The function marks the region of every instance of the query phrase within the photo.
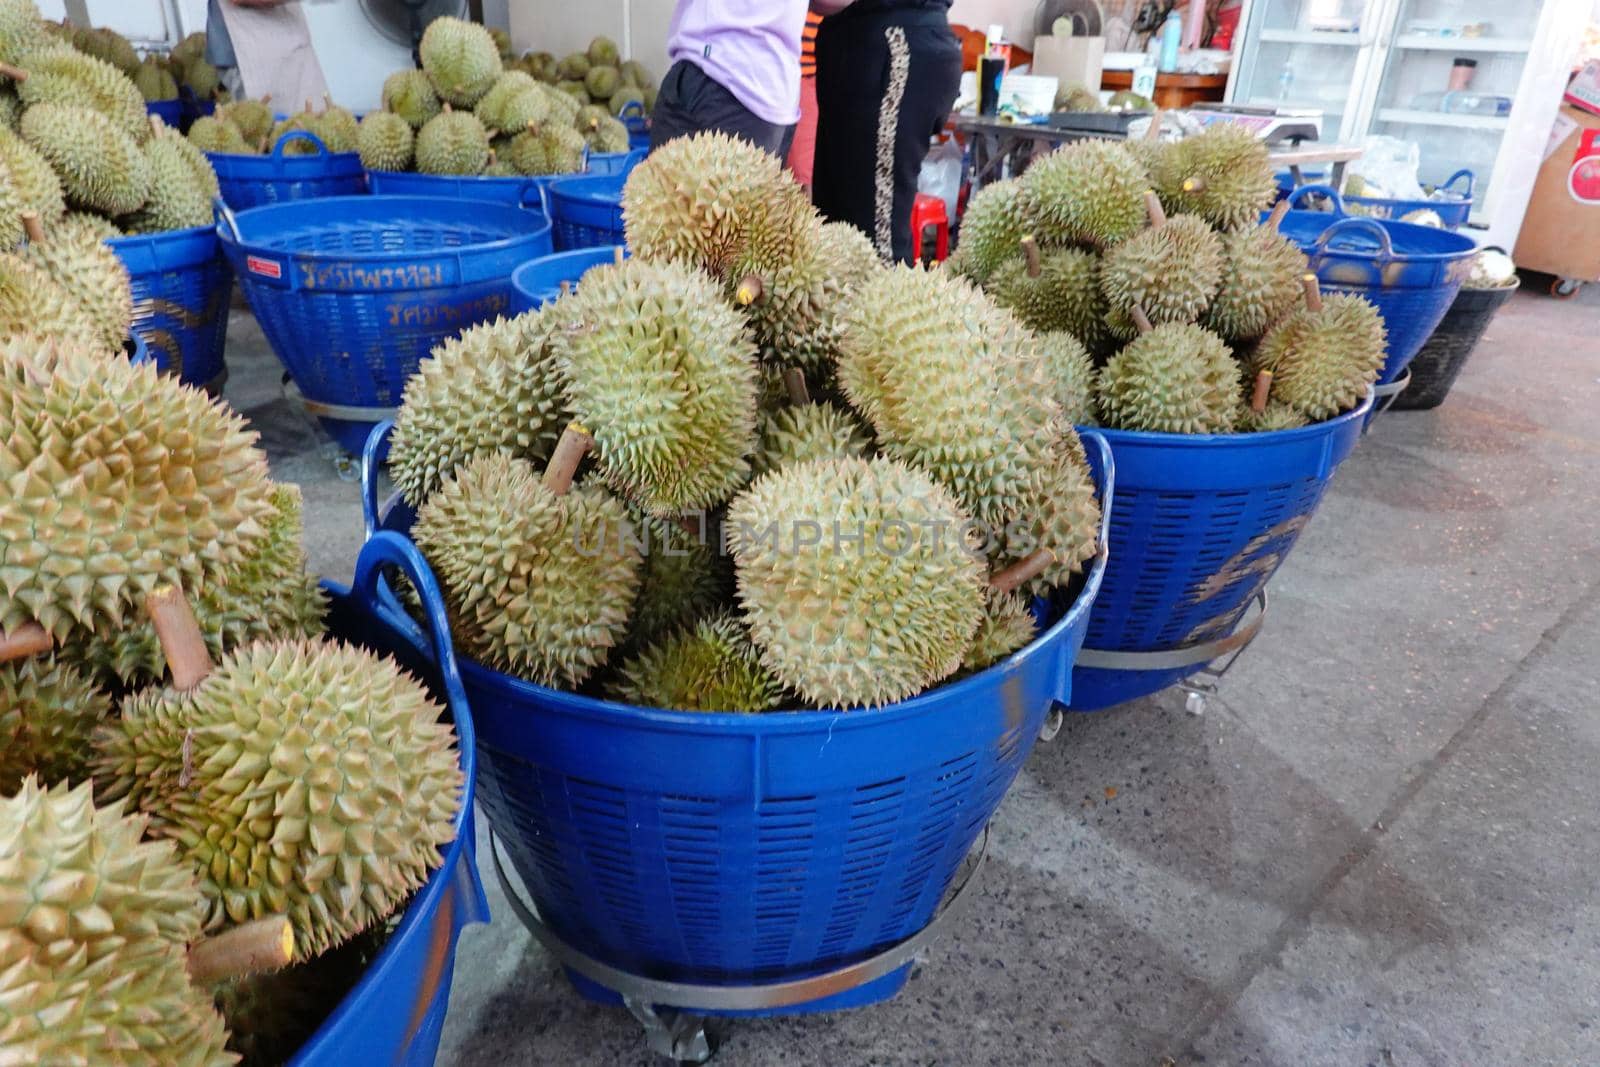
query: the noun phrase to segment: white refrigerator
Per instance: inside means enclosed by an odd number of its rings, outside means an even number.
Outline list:
[[[1415,141],[1420,147],[1420,180],[1426,184],[1439,184],[1460,169],[1472,170],[1478,185],[1468,233],[1483,243],[1513,248],[1581,35],[1595,6],[1590,0],[1244,0],[1242,32],[1226,96],[1233,103],[1317,108],[1324,112],[1323,140],[1355,143],[1374,133]]]

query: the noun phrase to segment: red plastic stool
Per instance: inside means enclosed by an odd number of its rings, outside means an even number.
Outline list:
[[[931,226],[936,228],[935,261],[941,262],[947,259],[949,254],[950,226],[945,200],[940,197],[919,193],[915,196],[911,217],[911,232],[913,260],[919,262],[923,259],[923,241],[925,228]]]

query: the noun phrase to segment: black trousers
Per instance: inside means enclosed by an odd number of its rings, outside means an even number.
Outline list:
[[[651,118],[651,150],[675,138],[709,130],[724,132],[743,139],[781,158],[786,157],[793,134],[794,125],[783,126],[766,122],[748,109],[730,92],[689,60],[679,60],[671,68],[662,82]]]
[[[816,40],[818,123],[812,194],[817,208],[830,220],[851,222],[870,237],[885,261],[911,262],[910,218],[920,170],[934,135],[944,127],[959,89],[962,52],[943,11],[910,10],[859,14],[846,13],[823,20]]]

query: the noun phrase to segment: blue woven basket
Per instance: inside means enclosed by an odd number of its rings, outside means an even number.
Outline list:
[[[613,262],[621,246],[599,246],[558,253],[532,260],[519,266],[512,275],[512,284],[515,291],[513,312],[519,314],[537,309],[561,295],[563,282],[574,287],[585,272],[595,266]]]
[[[214,114],[216,107],[216,101],[212,99],[198,99],[186,85],[179,85],[181,112],[181,127],[185,133],[197,118]]]
[[[468,327],[510,312],[512,305],[511,271],[520,263],[551,251],[551,225],[543,215],[512,206],[458,199],[364,195],[301,201],[255,208],[233,216],[224,209],[217,230],[259,324],[311,410],[345,449],[358,454],[372,425],[393,415],[406,381],[437,344]]]
[[[365,172],[356,152],[330,153],[316,134],[303,130],[290,130],[280,137],[268,155],[205,153],[216,171],[223,199],[232,210],[239,211],[267,204],[316,198],[354,195],[366,192]],[[296,142],[309,142],[317,151],[311,155],[285,155],[285,147]]]
[[[1342,196],[1343,203],[1360,205],[1365,209],[1362,213],[1369,217],[1399,220],[1405,215],[1420,210],[1431,210],[1438,214],[1445,229],[1454,231],[1467,224],[1474,201],[1475,191],[1475,174],[1470,170],[1461,168],[1436,188],[1443,197],[1418,200],[1354,196]],[[1277,176],[1279,199],[1288,198],[1297,190],[1290,172],[1279,172]],[[1459,192],[1453,188],[1457,183],[1465,180],[1465,188]]]
[[[164,124],[176,130],[184,129],[184,106],[180,98],[170,100],[146,101],[147,113],[161,118]]]
[[[550,213],[546,189],[554,178],[520,176],[504,177],[431,175],[408,172],[387,172],[369,171],[366,176],[368,191],[375,195],[432,196],[483,200],[537,210],[548,217]]]
[[[145,342],[136,334],[131,334],[123,347],[131,364],[136,366],[144,363],[153,362],[154,358]]]
[[[605,176],[584,176],[561,179],[552,183],[549,188],[552,216],[555,226],[555,247],[561,251],[600,246],[622,245],[626,242],[621,202],[627,174]]]
[[[599,981],[579,981],[580,992],[608,999],[632,977],[697,984],[695,990],[648,990],[645,1000],[715,1014],[780,1014],[852,1007],[891,997],[906,980],[910,962],[892,953],[932,924],[943,896],[1027,757],[1054,705],[1068,700],[1071,668],[1107,564],[1102,550],[1074,599],[1041,607],[1045,629],[1031,645],[984,672],[907,701],[875,710],[778,712],[760,715],[686,713],[631,706],[541,687],[463,660],[462,674],[479,733],[480,794],[493,827],[535,903],[542,940],[571,968]],[[363,475],[367,528],[405,531],[413,512],[398,500],[378,519],[376,460],[387,426],[370,440]],[[1103,500],[1112,495],[1111,459],[1102,439],[1085,434]]]
[[[1293,205],[1309,194],[1329,197],[1334,212],[1290,211],[1279,230],[1303,249],[1324,290],[1354,293],[1368,298],[1382,314],[1388,334],[1388,354],[1379,378],[1379,385],[1395,382],[1438,325],[1470,272],[1476,245],[1469,237],[1429,227],[1349,215],[1332,187],[1309,185],[1296,190],[1289,199]]]
[[[226,380],[225,347],[228,314],[232,288],[232,274],[211,227],[189,229],[109,239],[106,243],[117,254],[130,275],[133,300],[133,331],[148,347],[161,370],[178,373],[182,381],[216,392]]]
[[[630,150],[638,152],[648,152],[651,144],[651,135],[650,120],[641,103],[631,102],[623,107],[617,116],[628,130]]]
[[[631,149],[627,152],[613,153],[591,153],[586,156],[586,175],[626,175],[645,158],[646,152]]]
[[[1225,642],[1290,551],[1319,503],[1335,470],[1354,448],[1373,403],[1371,395],[1358,409],[1326,422],[1295,430],[1237,435],[1183,435],[1101,429],[1116,463],[1116,490],[1110,517],[1110,561],[1074,674],[1070,706],[1073,711],[1095,711],[1157,692],[1198,671],[1229,650]]]
[[[474,730],[432,576],[413,546],[398,537],[386,536],[369,540],[358,558],[353,591],[324,584],[331,597],[329,636],[397,659],[403,667],[428,680],[436,696],[450,709],[459,741],[466,789],[455,822],[456,838],[443,853],[443,863],[413,897],[384,946],[360,980],[290,1061],[291,1067],[344,1067],[351,1064],[383,1064],[426,1067],[435,1061],[448,1001],[459,934],[468,923],[490,921],[487,902],[477,873],[473,813],[477,756]],[[424,594],[437,643],[428,641],[429,656],[418,656],[412,644],[394,640],[395,625],[377,596],[381,571],[392,565],[404,571]]]

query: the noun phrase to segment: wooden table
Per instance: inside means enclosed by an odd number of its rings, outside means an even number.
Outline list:
[[[1304,142],[1297,146],[1274,147],[1268,153],[1275,170],[1289,169],[1296,187],[1305,183],[1301,168],[1307,165],[1323,163],[1330,164],[1330,176],[1326,183],[1338,190],[1343,189],[1346,166],[1350,162],[1360,157],[1363,151],[1360,146],[1333,144],[1318,142]]]
[[[1164,110],[1180,110],[1200,103],[1221,101],[1225,97],[1228,74],[1215,74],[1158,73],[1153,102]],[[1134,72],[1129,70],[1104,70],[1101,76],[1101,89],[1113,91],[1132,90]]]

